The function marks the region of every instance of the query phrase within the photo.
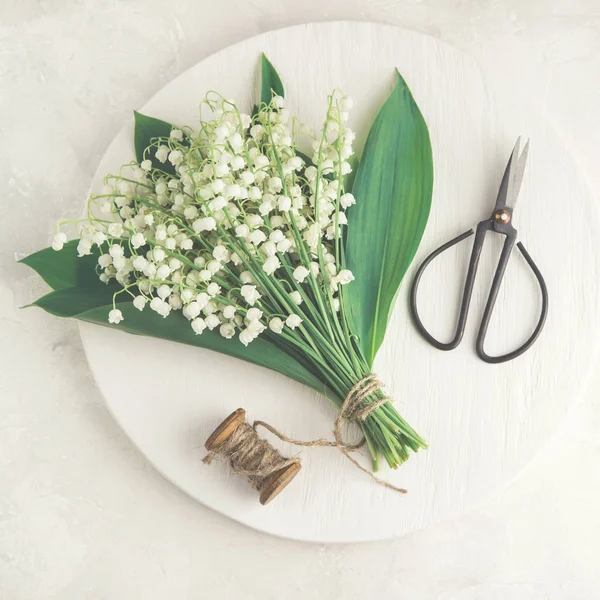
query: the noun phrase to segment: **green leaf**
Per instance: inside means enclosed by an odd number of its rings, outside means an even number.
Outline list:
[[[105,307],[104,317],[106,321],[108,313],[112,308],[113,294],[121,289],[120,286],[101,284],[104,289],[66,288],[53,291],[40,298],[30,305],[41,308],[53,315],[60,317],[77,317],[81,314],[101,306]]]
[[[343,290],[343,300],[353,332],[359,336],[359,345],[370,366],[382,342],[400,283],[412,260],[419,244],[429,215],[433,183],[432,151],[426,123],[408,87],[398,72],[396,85],[378,114],[371,128],[352,189],[358,202],[348,212],[348,232],[345,254],[347,268],[353,272],[356,279]]]
[[[175,174],[175,170],[172,164],[167,161],[163,164],[155,158],[157,147],[149,148],[153,140],[157,138],[169,138],[173,125],[159,119],[153,118],[134,111],[135,124],[134,133],[134,140],[136,159],[140,164],[144,159],[150,159],[152,163],[152,167],[163,171],[170,174]]]
[[[107,322],[108,313],[113,305],[101,306],[87,310],[77,315],[78,319],[118,329],[130,333],[141,335],[150,335],[156,338],[182,343],[215,351],[279,372],[322,393],[326,392],[324,384],[298,362],[261,336],[246,347],[236,338],[224,339],[217,330],[206,330],[200,335],[196,335],[192,329],[188,320],[179,312],[173,312],[165,319],[148,308],[142,311],[137,310],[130,302],[121,302],[116,305],[123,313],[124,319],[119,325],[112,325]]]
[[[261,103],[270,104],[273,93],[284,98],[284,89],[283,84],[277,72],[271,62],[267,58],[263,52],[261,58]]]
[[[28,256],[19,261],[28,266],[38,273],[50,287],[55,290],[72,287],[101,288],[105,286],[98,278],[95,269],[100,252],[97,246],[90,256],[78,257],[77,248],[79,240],[72,240],[64,245],[62,250],[56,251],[49,247]]]
[[[163,318],[147,307],[144,311],[137,310],[125,294],[118,296],[116,306],[124,314],[124,320],[118,325],[108,323],[108,315],[113,306],[113,294],[121,289],[119,285],[113,284],[106,285],[100,282],[101,288],[66,288],[53,291],[30,305],[39,307],[56,316],[73,318],[121,330],[133,334],[149,336],[209,349],[268,368],[283,374],[326,395],[332,395],[325,385],[306,368],[295,359],[261,336],[246,347],[237,339],[226,340],[217,330],[212,331],[206,330],[200,335],[196,335],[192,329],[188,320],[179,312],[174,312],[167,318]]]

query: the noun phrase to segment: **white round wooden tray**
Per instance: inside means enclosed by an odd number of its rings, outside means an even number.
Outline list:
[[[324,114],[327,93],[338,85],[356,100],[350,124],[358,132],[357,147],[361,147],[374,116],[392,87],[396,66],[408,82],[429,126],[434,153],[435,191],[431,217],[416,260],[489,215],[507,158],[519,133],[531,136],[530,162],[514,221],[521,238],[545,275],[550,293],[550,313],[545,331],[533,349],[512,363],[488,366],[474,356],[474,337],[496,256],[485,251],[464,343],[451,353],[438,352],[421,339],[408,319],[407,296],[411,272],[404,282],[376,368],[403,415],[428,441],[431,449],[417,453],[399,471],[382,475],[410,491],[403,497],[376,485],[332,449],[302,449],[303,469],[289,488],[267,507],[259,505],[256,492],[241,478],[231,476],[225,464],[202,465],[204,440],[220,421],[237,407],[246,407],[249,419],[264,419],[295,438],[310,439],[329,435],[336,410],[325,398],[278,374],[213,352],[82,324],[81,334],[91,368],[112,414],[137,447],[164,476],[204,505],[258,530],[299,540],[349,542],[390,538],[457,515],[483,502],[528,464],[553,433],[584,388],[595,356],[598,327],[597,292],[600,267],[595,237],[599,227],[598,208],[570,156],[535,107],[499,100],[472,59],[431,37],[380,24],[340,22],[298,26],[254,37],[211,56],[172,81],[140,110],[178,125],[196,123],[199,99],[212,88],[250,108],[257,82],[259,54],[264,51],[282,75],[289,107],[308,124],[318,125]],[[539,291],[522,258],[516,252],[511,261],[491,327],[489,352],[506,351],[520,344],[531,331],[540,307]],[[441,336],[451,334],[471,244],[469,240],[433,265],[419,295],[428,324]],[[93,189],[99,186],[103,175],[133,158],[133,118],[111,144],[99,167]],[[281,444],[283,453],[296,454],[299,449]],[[489,249],[499,250],[500,240],[490,239]]]

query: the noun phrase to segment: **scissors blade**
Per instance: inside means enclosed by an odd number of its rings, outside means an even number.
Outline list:
[[[529,150],[529,139],[525,144],[522,150],[520,149],[521,145],[521,137],[519,137],[516,142],[506,167],[501,183],[496,202],[495,211],[508,207],[514,209],[521,187],[524,176]]]

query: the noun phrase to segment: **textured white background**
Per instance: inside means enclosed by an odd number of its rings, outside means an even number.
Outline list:
[[[182,1],[4,1],[0,9],[0,176],[2,216],[0,242],[0,600],[46,599],[87,600],[190,598],[295,600],[299,599],[520,600],[563,599],[592,600],[598,596],[600,540],[600,412],[597,381],[555,440],[521,478],[485,507],[456,521],[391,542],[353,546],[315,546],[283,541],[253,532],[204,509],[173,488],[148,466],[110,419],[86,366],[75,324],[17,309],[44,288],[14,261],[15,251],[24,254],[46,244],[53,221],[68,211],[75,215],[101,154],[131,112],[172,77],[215,50],[265,30],[313,20],[362,19],[393,23],[435,35],[473,54],[486,69],[538,106],[564,137],[596,189],[600,183],[597,166],[600,131],[600,8],[596,0],[534,1],[405,0],[276,2],[223,0],[217,3]]]

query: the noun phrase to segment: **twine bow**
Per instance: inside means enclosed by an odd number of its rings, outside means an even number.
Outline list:
[[[389,401],[390,397],[384,397],[375,401],[364,404],[369,396],[382,388],[382,383],[374,374],[370,374],[355,384],[348,393],[335,420],[333,430],[334,442],[323,438],[311,441],[304,441],[289,437],[264,421],[255,421],[252,427],[256,431],[257,427],[263,427],[281,440],[298,446],[309,447],[335,447],[343,453],[346,458],[360,470],[365,473],[380,485],[400,493],[407,493],[406,489],[398,487],[376,476],[372,472],[361,465],[351,454],[362,447],[366,441],[364,437],[359,443],[351,444],[343,439],[342,430],[344,419],[361,422],[365,420],[374,410]]]

